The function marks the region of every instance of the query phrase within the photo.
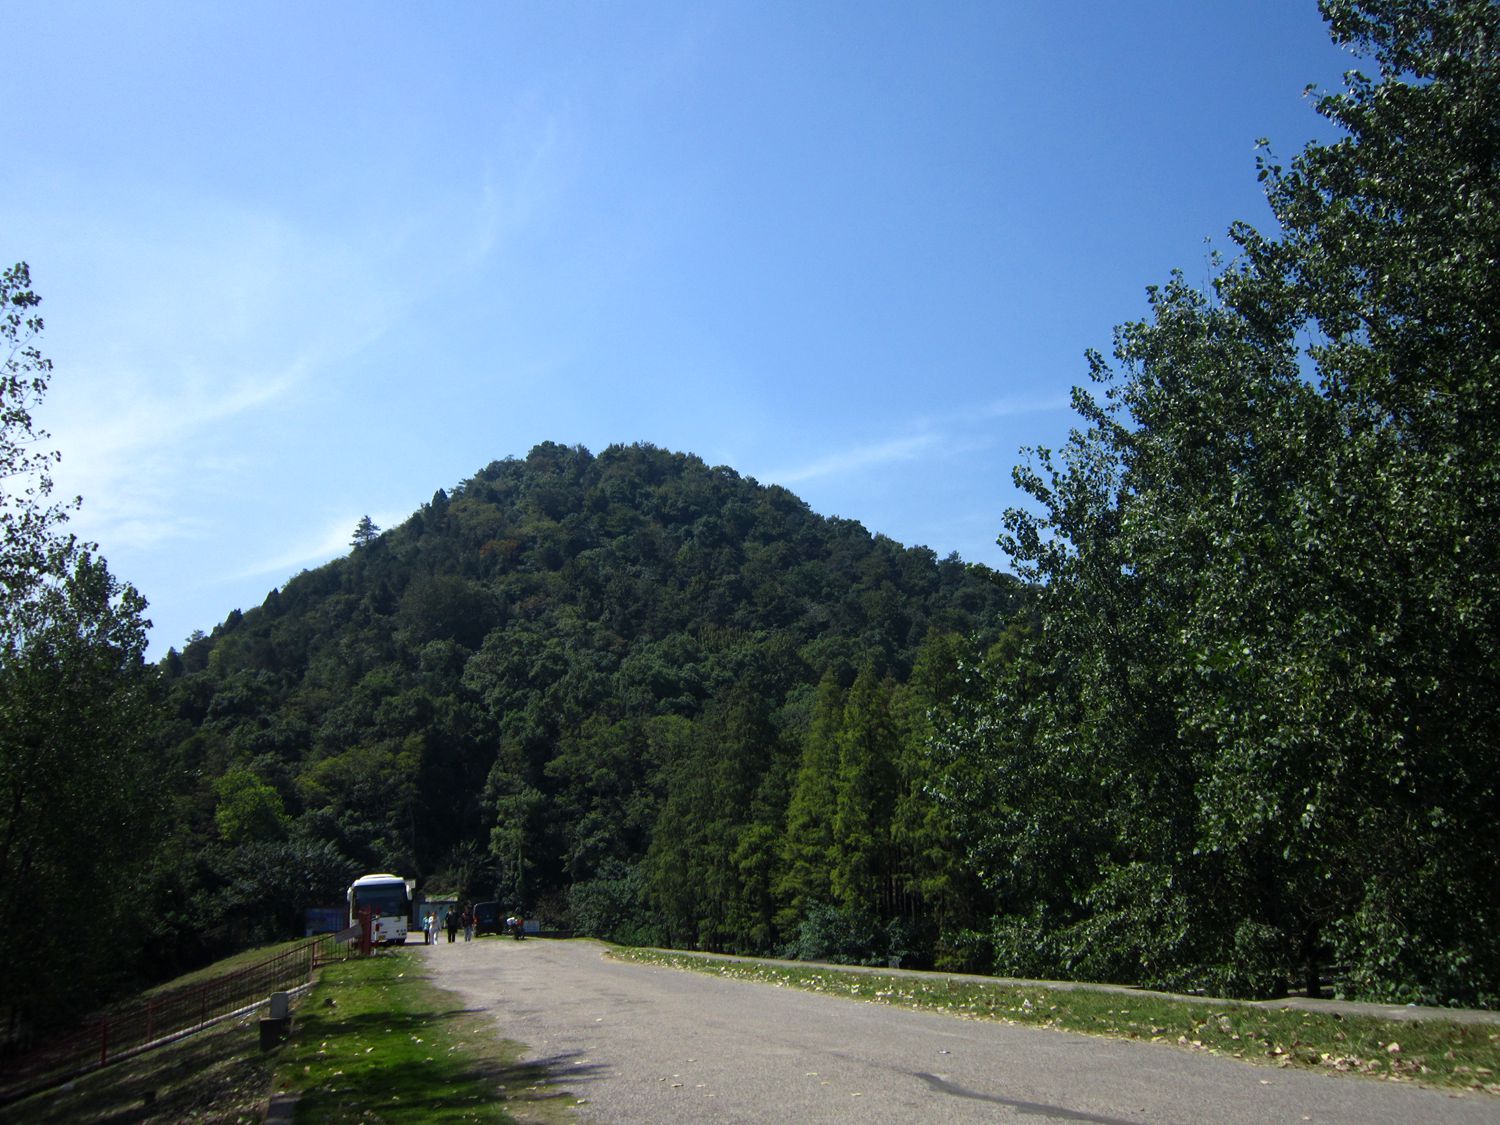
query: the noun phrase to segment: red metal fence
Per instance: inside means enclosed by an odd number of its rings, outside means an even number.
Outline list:
[[[91,1020],[24,1053],[0,1061],[0,1104],[155,1046],[202,1027],[219,1018],[264,1003],[272,992],[292,989],[308,982],[315,967],[360,952],[361,927],[355,924],[342,932],[318,936],[257,964],[199,984],[161,993]]]

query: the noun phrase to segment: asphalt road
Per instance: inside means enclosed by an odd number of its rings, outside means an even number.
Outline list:
[[[527,1059],[545,1066],[558,1086],[580,1100],[580,1118],[617,1125],[698,1125],[711,1122],[900,1122],[904,1125],[974,1122],[1224,1125],[1301,1122],[1395,1125],[1500,1122],[1500,1098],[1458,1095],[1347,1075],[1276,1069],[1153,1043],[1111,1040],[918,1012],[714,976],[606,960],[601,945],[586,941],[485,939],[423,948],[435,982],[493,1016],[498,1036],[527,1044]]]

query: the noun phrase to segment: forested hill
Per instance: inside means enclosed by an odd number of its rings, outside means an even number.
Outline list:
[[[647,445],[614,446],[599,453],[547,443],[522,458],[495,462],[385,533],[363,522],[350,555],[298,577],[164,660],[178,720],[169,739],[184,781],[183,818],[234,867],[259,848],[268,867],[296,867],[300,883],[255,891],[301,906],[354,867],[405,872],[450,890],[546,913],[555,924],[725,948],[766,948],[789,937],[835,873],[795,871],[797,816],[826,799],[797,781],[810,731],[845,713],[845,693],[858,695],[873,730],[862,762],[845,757],[845,785],[859,787],[869,839],[846,849],[844,877],[869,888],[872,910],[894,917],[945,878],[942,840],[919,775],[926,713],[957,664],[957,637],[993,641],[1021,609],[1026,590],[1012,578],[876,535],[851,520],[821,517],[789,491]],[[189,881],[231,888],[244,872],[199,870]],[[909,838],[892,842],[891,812],[903,798]]]

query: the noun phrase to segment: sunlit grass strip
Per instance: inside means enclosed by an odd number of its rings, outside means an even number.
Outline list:
[[[1244,1004],[1182,1001],[1141,993],[1010,985],[978,979],[969,980],[713,958],[682,953],[616,948],[610,954],[616,958],[923,1010],[1112,1037],[1154,1041],[1279,1066],[1337,1070],[1387,1079],[1500,1094],[1500,1025],[1443,1020],[1401,1021]]]
[[[296,1120],[312,1122],[514,1122],[511,1111],[523,1107],[527,1120],[562,1120],[575,1098],[552,1085],[544,1069],[517,1063],[521,1047],[500,1041],[492,1023],[466,1010],[458,999],[427,981],[420,956],[406,950],[325,966],[317,984],[295,1013],[293,1039],[276,1071],[274,1089],[300,1093]]]

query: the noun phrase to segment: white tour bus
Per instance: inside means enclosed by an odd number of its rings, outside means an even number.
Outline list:
[[[373,925],[372,942],[380,944],[405,944],[412,916],[415,882],[393,874],[383,873],[365,875],[355,880],[347,892],[350,925],[357,924],[360,910],[367,907],[371,909]]]

